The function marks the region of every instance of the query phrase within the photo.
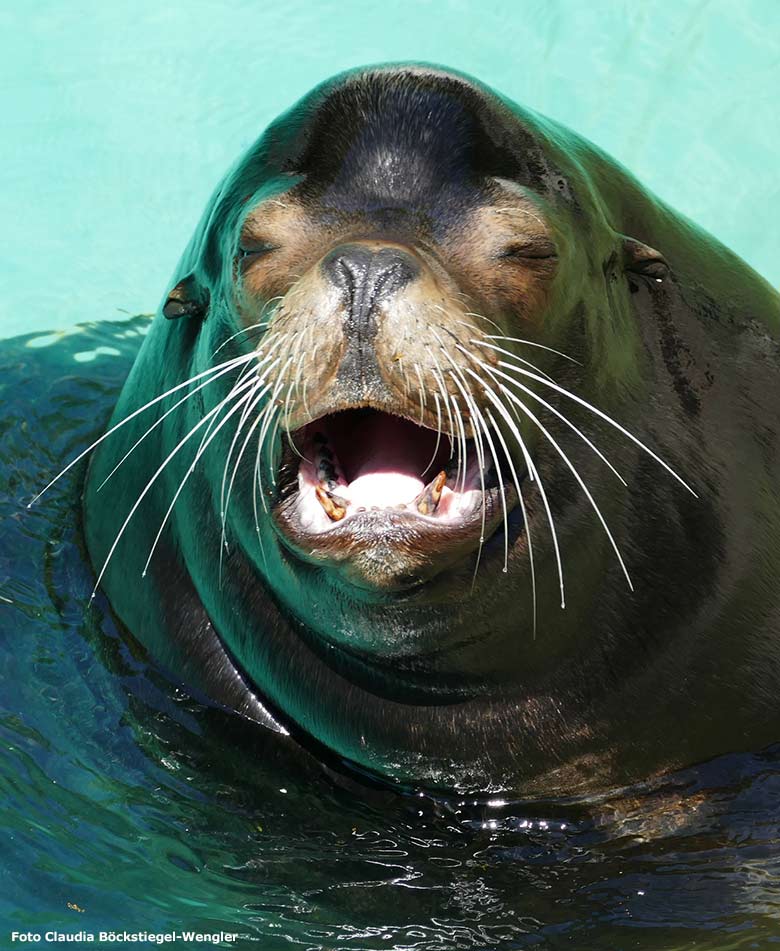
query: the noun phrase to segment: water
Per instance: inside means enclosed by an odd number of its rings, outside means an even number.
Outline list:
[[[622,160],[662,196],[716,233],[774,282],[780,283],[776,222],[780,208],[776,163],[780,134],[776,103],[780,64],[780,6],[769,0],[739,3],[372,3],[211,3],[57,4],[47,0],[29,8],[5,3],[0,11],[5,159],[0,205],[8,236],[0,262],[0,335],[33,334],[0,343],[0,695],[2,847],[0,854],[0,949],[14,930],[222,930],[242,933],[239,948],[499,949],[766,948],[780,941],[780,750],[726,757],[648,786],[585,802],[475,806],[345,787],[279,743],[194,700],[148,667],[141,652],[118,637],[101,599],[85,610],[94,579],[79,544],[79,471],[59,484],[45,505],[28,512],[24,504],[49,475],[100,432],[147,324],[126,314],[153,310],[209,193],[224,169],[278,111],[326,75],[360,62],[418,58],[457,66],[586,134]]]

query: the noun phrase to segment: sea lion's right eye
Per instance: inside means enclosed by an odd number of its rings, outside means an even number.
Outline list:
[[[245,242],[239,247],[238,258],[244,263],[248,263],[257,258],[265,255],[277,249],[280,247],[269,242]]]

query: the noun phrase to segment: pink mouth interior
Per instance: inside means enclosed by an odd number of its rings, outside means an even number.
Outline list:
[[[353,410],[334,414],[307,427],[307,437],[314,439],[318,433],[325,437],[341,476],[336,493],[347,499],[356,507],[389,507],[408,503],[415,499],[431,479],[448,464],[450,457],[450,442],[448,436],[441,437],[437,450],[437,433],[402,418],[371,410]]]

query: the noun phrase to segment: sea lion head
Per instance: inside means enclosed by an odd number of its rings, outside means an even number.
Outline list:
[[[347,757],[387,773],[404,743],[409,754],[396,774],[447,783],[455,773],[418,766],[444,743],[454,743],[448,762],[471,763],[532,764],[547,757],[552,736],[589,736],[584,724],[563,719],[553,681],[573,678],[593,622],[605,640],[591,656],[601,656],[623,621],[623,598],[630,602],[631,555],[649,536],[632,531],[632,514],[680,491],[677,458],[635,436],[636,424],[656,418],[644,331],[671,274],[666,259],[643,239],[649,206],[636,185],[591,146],[464,75],[429,67],[404,65],[355,70],[322,84],[273,123],[220,184],[186,252],[139,361],[155,364],[158,391],[192,377],[199,392],[163,422],[162,512],[182,495],[170,529],[190,577],[227,650],[253,684],[283,715]],[[314,669],[286,667],[285,652],[301,642]],[[643,492],[630,494],[620,465],[642,471]],[[272,614],[279,636],[271,648],[262,626]],[[669,432],[682,409],[662,412]],[[647,470],[665,489],[648,488]]]

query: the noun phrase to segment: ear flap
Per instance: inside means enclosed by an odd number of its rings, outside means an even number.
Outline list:
[[[648,278],[660,284],[669,276],[670,268],[663,255],[652,247],[632,238],[623,237],[623,265],[626,272],[633,273]]]
[[[190,274],[179,282],[170,292],[162,309],[163,315],[168,319],[177,319],[181,317],[194,317],[205,320],[209,304],[209,295],[208,290],[200,285],[194,275]]]

